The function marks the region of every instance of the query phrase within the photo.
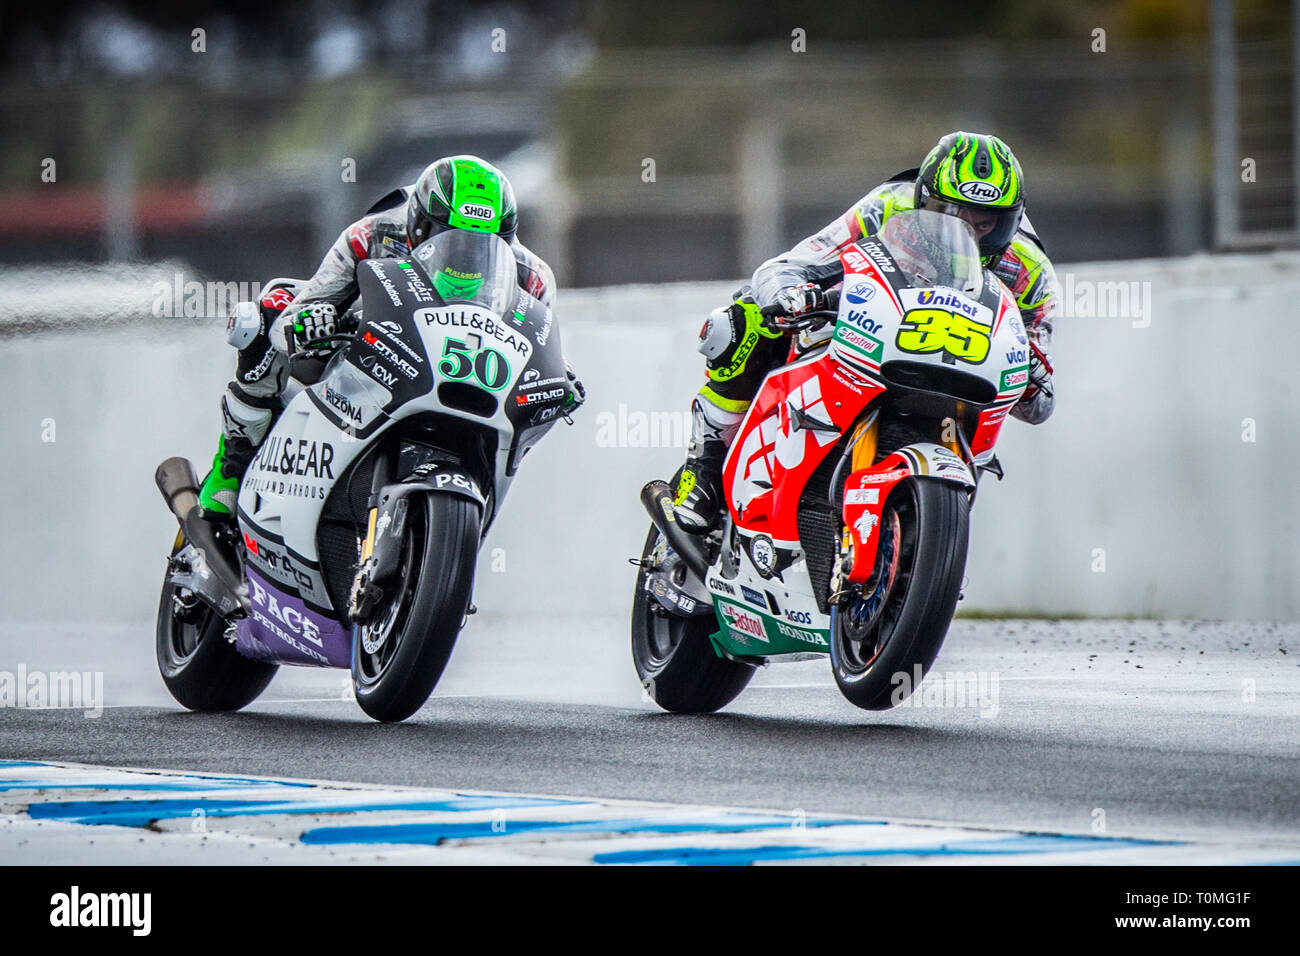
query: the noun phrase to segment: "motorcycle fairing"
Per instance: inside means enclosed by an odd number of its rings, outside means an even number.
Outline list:
[[[805,558],[799,546],[774,542],[769,536],[734,529],[734,576],[729,576],[724,561],[714,565],[704,583],[711,595],[719,629],[711,638],[716,651],[724,656],[793,659],[790,655],[825,654],[829,648],[829,617],[821,612],[813,592]]]
[[[1019,310],[1009,292],[1004,289],[999,308],[999,319],[996,331],[999,336],[998,347],[1004,349],[1003,354],[1009,366],[1000,369],[997,385],[998,391],[996,399],[980,411],[977,427],[970,439],[971,454],[978,460],[991,456],[1007,414],[1021,398],[1028,387],[1029,377],[1029,363],[1028,338]]]
[[[819,608],[798,534],[798,502],[807,482],[880,388],[864,381],[854,370],[841,367],[823,350],[768,374],[734,441],[724,466],[723,484],[731,511],[730,533],[735,541],[723,543],[735,553],[735,577],[725,577],[721,557],[704,583],[712,596],[719,629],[711,638],[718,653],[736,658],[791,659],[829,652],[830,619]]]
[[[826,649],[831,619],[818,606],[799,539],[798,512],[800,500],[812,474],[873,401],[890,386],[884,367],[890,360],[956,366],[995,385],[998,397],[980,412],[972,453],[990,452],[1006,412],[1023,391],[1016,367],[1027,341],[1012,296],[990,271],[983,269],[981,286],[968,292],[951,289],[913,289],[883,242],[868,238],[842,252],[844,276],[835,330],[828,347],[767,375],[732,444],[723,468],[723,486],[736,536],[736,577],[723,579],[721,556],[705,583],[712,596],[720,630],[711,639],[720,655],[768,659]],[[907,476],[932,477],[974,486],[974,477],[959,456],[941,444],[914,444],[849,477],[846,489],[883,483],[873,503],[865,493],[842,514],[851,529],[858,522],[867,532],[867,546],[855,546],[851,581],[865,581],[874,562],[880,516],[890,488]],[[923,309],[942,311],[946,308],[987,330],[989,349],[978,361],[963,361],[952,354],[919,353],[900,346],[900,333],[910,312]],[[753,560],[756,545],[762,560]]]
[[[878,463],[850,474],[845,482],[841,518],[852,539],[853,563],[845,577],[851,583],[867,583],[874,569],[879,542],[880,527],[885,505],[892,490],[904,479],[937,480],[955,482],[973,490],[976,485],[975,477],[960,456],[945,446],[935,443],[914,443],[886,456]]]
[[[814,356],[773,371],[766,377],[732,444],[723,468],[723,486],[734,523],[744,530],[764,534],[783,544],[798,545],[796,513],[800,494],[806,482],[877,390],[857,386],[831,363],[824,352]]]
[[[368,445],[329,420],[309,398],[318,386],[295,395],[257,451],[241,485],[238,502],[238,518],[245,545],[245,559],[250,569],[284,592],[299,597],[318,613],[334,614],[320,567],[316,536],[317,525],[327,497]],[[318,387],[332,388],[351,366],[338,362]],[[388,427],[392,420],[385,419],[380,427]]]
[[[804,627],[793,624],[767,611],[757,612],[751,607],[718,596],[715,600],[715,608],[720,630],[710,637],[716,650],[724,656],[736,658],[752,658],[793,660],[824,655],[829,652],[829,619],[815,611],[817,627]]]
[[[352,641],[351,630],[332,617],[307,607],[303,600],[278,588],[250,567],[247,571],[251,603],[250,616],[239,620],[236,630],[235,648],[240,654],[255,660],[313,666],[346,668],[350,665]]]
[[[319,382],[294,394],[251,463],[238,495],[238,520],[244,537],[250,590],[268,603],[237,624],[236,648],[254,659],[348,667],[350,640],[322,576],[317,534],[325,501],[365,451],[386,431],[411,416],[432,413],[468,421],[496,433],[493,485],[483,521],[489,524],[505,497],[523,453],[553,425],[568,393],[561,341],[549,308],[519,289],[507,317],[475,305],[444,305],[431,288],[419,265],[408,259],[367,259],[358,270],[365,318],[352,345],[335,356]],[[446,392],[442,386],[478,382],[480,372],[493,387]],[[291,623],[304,621],[321,644],[308,640]],[[475,368],[484,349],[498,353]],[[468,404],[473,392],[491,401]],[[454,359],[457,351],[469,360],[469,373],[465,363]],[[564,395],[553,395],[562,379]]]

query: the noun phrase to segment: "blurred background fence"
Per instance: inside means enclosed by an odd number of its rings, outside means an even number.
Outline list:
[[[0,444],[0,509],[16,561],[0,570],[0,586],[31,599],[11,615],[147,618],[169,519],[151,487],[152,468],[164,454],[208,455],[218,427],[217,396],[234,360],[220,333],[229,302],[269,276],[310,274],[333,238],[380,196],[440,155],[474,151],[506,169],[521,201],[521,238],[556,268],[566,347],[593,391],[587,418],[539,446],[492,546],[509,552],[510,575],[484,578],[485,607],[526,599],[536,611],[573,611],[571,595],[611,614],[626,605],[626,557],[642,532],[635,488],[681,459],[681,442],[629,439],[620,417],[680,414],[702,375],[690,338],[702,315],[758,263],[833,219],[878,181],[915,164],[944,131],[991,129],[1011,143],[1025,167],[1030,212],[1070,290],[1125,282],[1146,312],[1107,315],[1067,300],[1056,340],[1063,406],[1047,429],[1007,426],[1008,482],[981,493],[966,608],[1001,613],[1294,618],[1298,517],[1280,505],[1299,464],[1287,352],[1257,344],[1285,341],[1300,275],[1296,137],[1298,4],[1287,0],[1134,0],[897,4],[502,0],[494,5],[316,0],[277,5],[176,3],[157,10],[120,3],[0,7],[0,395],[11,414]],[[68,568],[89,577],[66,601]],[[591,567],[591,579],[575,591],[573,566]]]
[[[879,180],[915,164],[941,133],[956,128],[997,130],[1025,165],[1032,216],[1057,261],[1162,256],[1246,242],[1291,243],[1296,231],[1294,3],[1235,0],[1055,3],[991,0],[974,16],[966,4],[925,4],[912,11],[881,2],[763,5],[618,2],[364,3],[322,0],[277,8],[179,3],[164,13],[111,4],[7,7],[0,15],[0,125],[0,264],[177,259],[203,277],[238,282],[311,270],[330,241],[374,200],[437,156],[472,150],[504,166],[521,197],[524,239],[555,266],[562,287],[735,277],[829,221]]]

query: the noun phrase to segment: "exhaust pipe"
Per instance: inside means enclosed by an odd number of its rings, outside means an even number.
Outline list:
[[[184,583],[225,617],[248,615],[250,608],[248,589],[237,563],[232,564],[229,547],[222,547],[217,539],[215,526],[199,514],[199,483],[191,463],[183,457],[172,457],[161,463],[155,471],[155,482],[169,508],[177,519],[186,539],[199,553],[209,574],[186,574]]]
[[[192,465],[187,459],[180,457],[172,457],[161,463],[155,471],[155,482],[169,508],[183,527],[187,515],[198,505],[199,495],[199,483]]]
[[[708,564],[698,538],[682,530],[675,517],[673,499],[668,485],[659,479],[645,485],[640,494],[641,501],[656,528],[663,534],[672,548],[682,559],[701,584],[705,582],[708,571]]]

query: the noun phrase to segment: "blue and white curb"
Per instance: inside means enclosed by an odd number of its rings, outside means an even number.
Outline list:
[[[715,865],[767,863],[1122,864],[1295,863],[1300,856],[1296,848],[1047,833],[836,816],[567,797],[374,786],[227,775],[124,769],[32,761],[0,761],[0,860],[7,864],[254,864],[258,863],[603,864]]]

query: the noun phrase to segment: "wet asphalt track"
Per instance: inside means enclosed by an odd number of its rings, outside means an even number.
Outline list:
[[[983,673],[986,697],[972,706],[909,706],[884,713],[859,712],[840,698],[822,661],[771,667],[726,711],[709,717],[667,716],[642,699],[630,667],[623,621],[552,621],[523,627],[515,620],[472,621],[433,700],[403,726],[377,726],[341,693],[341,673],[283,669],[262,699],[241,714],[190,715],[170,703],[151,664],[150,636],[138,627],[0,625],[0,669],[102,668],[108,707],[95,719],[73,710],[0,709],[0,757],[390,784],[654,800],[1089,833],[1102,810],[1107,833],[1300,846],[1300,625],[1101,622],[957,621],[936,667],[938,674]]]

